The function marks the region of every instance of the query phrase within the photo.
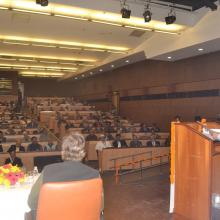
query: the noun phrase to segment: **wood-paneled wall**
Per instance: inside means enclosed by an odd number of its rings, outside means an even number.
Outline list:
[[[175,62],[170,62],[151,60],[147,60],[126,66],[85,79],[74,82],[59,82],[52,80],[33,80],[27,79],[24,81],[26,94],[32,96],[41,95],[46,96],[50,95],[65,96],[75,95],[84,100],[101,100],[93,103],[102,110],[108,110],[110,105],[107,100],[111,91],[120,91],[120,97],[128,96],[158,94],[206,90],[220,89],[220,52],[216,52],[187,59]],[[136,121],[155,122],[165,130],[169,130],[169,122],[177,114],[182,116],[183,120],[193,120],[194,115],[201,115],[208,118],[215,118],[220,111],[220,97],[209,97],[180,98],[130,101],[121,101],[121,114]]]

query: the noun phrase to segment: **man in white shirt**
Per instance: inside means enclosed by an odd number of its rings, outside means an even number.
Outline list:
[[[96,147],[96,151],[101,151],[106,148],[111,148],[112,146],[110,142],[105,139],[107,138],[103,135],[100,136],[100,141],[97,142]]]

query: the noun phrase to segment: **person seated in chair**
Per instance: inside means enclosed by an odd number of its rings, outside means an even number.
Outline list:
[[[19,139],[17,139],[15,144],[10,146],[9,150],[12,148],[16,150],[16,152],[25,152],[25,150],[24,146],[21,145],[21,140]]]
[[[156,140],[156,136],[151,136],[151,140],[147,142],[147,147],[160,147],[160,142]]]
[[[12,164],[14,166],[23,167],[23,163],[21,159],[17,157],[16,156],[16,147],[10,147],[8,151],[9,155],[9,156],[10,157],[5,160],[5,164]]]
[[[119,148],[128,147],[126,141],[122,139],[121,140],[121,135],[120,134],[116,134],[116,138],[112,145],[114,146],[112,147]]]
[[[138,140],[137,136],[133,134],[132,138],[133,138],[130,143],[130,147],[142,147],[142,142],[139,140]]]
[[[144,133],[146,133],[150,131],[146,124],[144,123],[140,125],[142,126],[139,127],[141,127],[139,132]]]
[[[113,146],[111,144],[104,135],[100,135],[100,141],[97,142],[96,147],[96,151],[101,151],[106,148],[110,148]]]
[[[0,131],[0,141],[1,143],[5,143],[6,141],[6,137],[4,137],[4,135],[2,131]]]
[[[93,128],[91,131],[90,129],[90,132],[88,136],[86,137],[86,141],[97,141],[98,139],[96,135],[95,136],[95,132]]]
[[[85,141],[84,137],[80,134],[75,133],[71,132],[68,136],[64,137],[62,144],[62,158],[64,162],[59,163],[55,163],[50,165],[45,166],[41,174],[33,186],[29,195],[28,204],[31,210],[32,216],[32,220],[36,220],[36,213],[37,209],[40,190],[42,185],[46,183],[56,182],[68,182],[84,180],[95,179],[100,177],[99,172],[96,170],[81,163],[84,158],[86,154],[85,151]],[[60,218],[62,219],[62,215]]]
[[[105,132],[104,135],[108,141],[114,140],[114,138],[111,133],[107,132]]]
[[[54,144],[52,140],[49,140],[47,145],[44,147],[44,151],[50,152],[51,151],[58,151],[58,148],[56,144]]]
[[[34,128],[38,128],[38,124],[36,120],[32,120],[28,123],[26,128],[30,128],[28,129]]]
[[[38,143],[37,138],[38,137],[33,136],[31,139],[32,143],[28,145],[27,151],[29,152],[34,151],[42,151],[43,150],[41,145]]]

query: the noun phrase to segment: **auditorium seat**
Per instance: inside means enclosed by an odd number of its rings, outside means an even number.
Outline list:
[[[37,220],[96,220],[100,219],[102,195],[102,182],[101,177],[97,179],[85,180],[80,181],[53,183],[47,183],[43,185],[41,189],[40,194],[38,205],[37,216]]]

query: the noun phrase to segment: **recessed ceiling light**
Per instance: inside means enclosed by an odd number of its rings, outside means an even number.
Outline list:
[[[131,61],[127,60],[124,62],[128,63]]]
[[[114,65],[112,63],[111,67],[114,68]]]
[[[202,48],[198,48],[198,51],[203,51],[205,49]]]
[[[98,70],[101,72],[104,70],[102,69]]]
[[[169,59],[172,59],[172,57],[170,56],[166,57]]]
[[[92,73],[94,72],[90,72],[90,75],[94,74]]]

